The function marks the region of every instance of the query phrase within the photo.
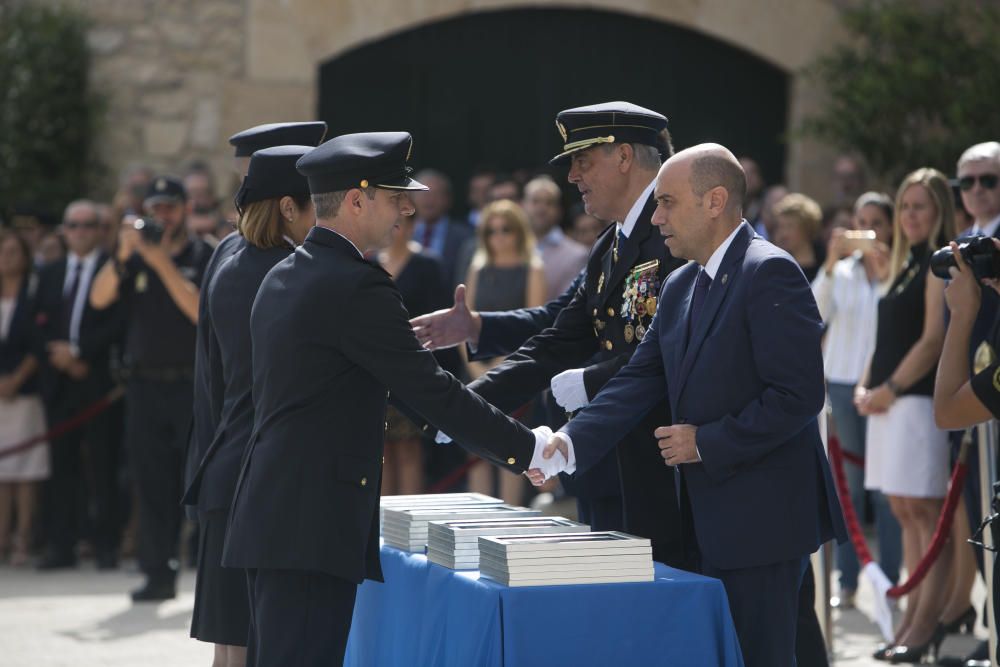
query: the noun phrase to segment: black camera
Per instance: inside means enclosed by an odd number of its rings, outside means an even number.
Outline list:
[[[997,278],[1000,274],[1000,250],[995,246],[991,237],[975,237],[958,244],[958,249],[966,264],[970,266],[977,282],[985,278]],[[930,263],[931,272],[939,278],[946,280],[951,278],[949,268],[957,266],[951,247],[945,247],[933,253]]]
[[[133,226],[140,234],[143,240],[149,244],[159,244],[164,234],[164,226],[153,219],[139,218],[134,221]]]

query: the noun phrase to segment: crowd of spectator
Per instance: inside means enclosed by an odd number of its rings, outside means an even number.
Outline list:
[[[190,385],[199,279],[212,246],[232,230],[236,215],[204,163],[192,163],[168,183],[144,165],[126,169],[111,203],[77,200],[67,207],[58,226],[25,212],[13,216],[0,232],[0,557],[15,566],[35,561],[42,570],[76,566],[81,556],[92,554],[99,568],[115,568],[123,551],[158,569],[182,555],[174,542],[159,543],[135,525],[133,508],[146,502],[144,518],[164,524],[160,532],[176,533],[180,510],[150,505],[144,489],[180,464],[190,411]],[[927,167],[912,171],[891,195],[870,190],[861,161],[846,155],[834,161],[827,204],[768,181],[750,156],[739,159],[747,176],[746,218],[760,234],[791,254],[811,282],[825,326],[825,361],[832,420],[829,427],[843,449],[865,460],[864,467],[848,463],[849,499],[859,514],[874,519],[883,571],[896,582],[903,567],[911,573],[931,541],[960,439],[937,427],[931,397],[946,324],[943,281],[928,272],[930,255],[956,237],[972,234],[995,236],[1000,225],[1000,143],[973,145],[958,161],[955,179]],[[404,219],[376,259],[395,279],[410,315],[417,316],[450,306],[455,292],[478,312],[540,306],[563,292],[586,265],[589,250],[608,224],[586,213],[547,172],[518,172],[516,177],[486,168],[469,174],[464,206],[456,206],[451,179],[440,171],[425,169],[415,177],[431,189],[414,197],[416,216]],[[975,568],[972,549],[964,542],[977,509],[970,496],[957,514],[950,545],[921,588],[911,595],[891,650],[924,653],[943,633],[966,627]],[[462,460],[443,454],[399,410],[390,411],[383,493],[421,493]],[[530,491],[522,479],[484,465],[471,468],[469,487],[520,504]],[[126,413],[131,422],[158,419],[163,451],[157,460],[123,446]],[[125,384],[125,397],[79,427],[16,451],[3,452],[71,419]],[[165,256],[156,255],[142,239],[123,251],[121,238],[142,236],[131,228],[140,215],[161,221],[172,241]],[[858,586],[859,565],[849,544],[837,549],[841,605],[851,606]],[[480,376],[501,360],[470,361],[454,349],[436,352],[443,367],[466,380]],[[545,419],[543,397],[527,418]],[[970,354],[990,336],[979,331]],[[157,373],[143,376],[144,359]],[[186,388],[165,395],[164,385]]]

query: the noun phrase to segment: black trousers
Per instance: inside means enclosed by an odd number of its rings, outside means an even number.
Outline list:
[[[797,662],[797,667],[827,667],[829,663],[826,645],[815,610],[815,602],[816,590],[814,570],[810,559],[807,565],[800,589],[798,614],[797,619],[795,654]]]
[[[98,551],[115,552],[120,538],[120,491],[119,487],[120,427],[114,420],[121,414],[110,408],[81,427],[51,441],[51,476],[46,484],[43,500],[44,539],[49,552],[59,555],[69,555],[82,533],[90,539]],[[46,408],[50,427],[69,419],[103,395],[82,383],[68,383],[56,398],[47,402]]]
[[[624,531],[624,515],[621,495],[597,498],[577,498],[577,510],[579,522],[589,525],[593,531]]]
[[[193,401],[193,388],[190,380],[166,382],[132,378],[129,383],[126,410],[126,439],[131,470],[137,494],[139,515],[137,546],[139,565],[142,572],[152,579],[174,578],[176,570],[171,562],[177,558],[179,535],[183,512],[180,502],[183,491],[183,466]]]
[[[721,580],[726,590],[730,608],[746,667],[796,667],[796,635],[801,583],[808,563],[808,558],[797,558],[788,561],[756,567],[731,570],[718,569],[702,561],[702,573]]]
[[[302,571],[260,569],[247,571],[251,615],[248,642],[247,667],[327,667],[343,664],[353,614],[357,585],[329,574]]]

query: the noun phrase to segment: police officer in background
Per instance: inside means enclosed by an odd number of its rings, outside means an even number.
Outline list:
[[[124,355],[127,368],[126,445],[138,498],[139,520],[137,542],[140,569],[146,577],[144,585],[131,594],[134,601],[162,600],[175,597],[179,533],[182,513],[180,504],[184,457],[191,416],[196,324],[199,310],[199,287],[212,250],[204,241],[189,237],[185,223],[185,192],[180,181],[167,175],[153,179],[143,205],[147,213],[142,223],[123,223],[114,259],[103,266],[93,281],[90,296],[92,307],[102,310],[121,300],[128,314]]]
[[[199,306],[194,372],[194,394],[191,431],[186,458],[184,483],[185,489],[192,484],[196,470],[215,435],[221,413],[224,388],[221,360],[217,346],[212,343],[214,329],[206,300],[202,299]],[[231,136],[228,141],[234,148],[233,169],[242,179],[246,176],[251,156],[258,150],[283,145],[317,146],[326,134],[326,122],[312,122],[291,122],[263,124],[242,131]],[[227,259],[244,247],[246,243],[244,237],[236,232],[232,232],[220,241],[212,253],[202,280],[203,285],[209,285],[218,267]],[[192,509],[189,518],[196,518]]]
[[[407,163],[413,140],[406,131],[342,135],[309,152],[297,164],[308,180],[317,221],[302,245],[270,271],[261,284],[251,314],[254,426],[234,496],[222,564],[248,570],[251,618],[247,665],[325,666],[343,663],[357,586],[365,578],[380,580],[378,513],[386,407],[389,392],[431,422],[443,428],[485,458],[518,474],[538,462],[547,428],[540,427],[535,434],[495,409],[442,369],[414,337],[401,297],[390,275],[364,258],[364,252],[383,246],[401,217],[414,214],[409,192],[426,187],[409,177]]]

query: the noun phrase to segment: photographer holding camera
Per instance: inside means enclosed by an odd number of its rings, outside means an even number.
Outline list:
[[[101,310],[121,299],[128,311],[125,358],[128,374],[126,410],[126,444],[139,501],[138,560],[147,581],[131,595],[135,601],[160,600],[175,597],[177,555],[181,517],[182,472],[193,401],[193,370],[200,283],[212,251],[206,243],[189,235],[185,223],[186,192],[179,180],[165,176],[154,178],[144,201],[146,218],[123,222],[114,261],[106,263],[94,280],[90,295],[91,305]]]

